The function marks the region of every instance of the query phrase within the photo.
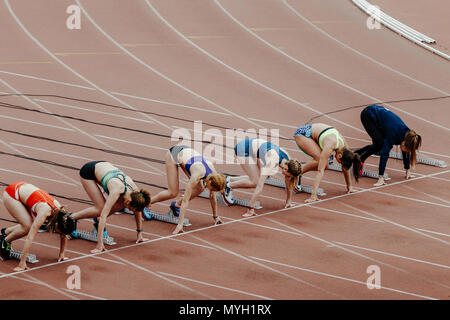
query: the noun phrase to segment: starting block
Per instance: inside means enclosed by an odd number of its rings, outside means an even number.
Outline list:
[[[378,179],[379,175],[378,172],[365,169],[364,168],[361,176],[363,177],[367,177],[371,178]],[[342,172],[342,168],[341,164],[333,163],[329,165],[328,169],[330,170]],[[384,180],[386,181],[391,180],[386,172],[383,176]]]
[[[245,207],[249,208],[250,206],[250,200],[235,197],[233,205],[236,205]],[[223,206],[228,206],[220,192],[216,192],[216,197],[217,203]],[[200,196],[198,197],[207,198],[209,199],[210,194],[208,189],[204,189],[204,191],[198,195]],[[262,206],[261,206],[259,201],[256,201],[255,204],[254,208],[255,210],[260,209],[262,209]]]
[[[418,164],[422,164],[439,167],[442,168],[446,168],[447,166],[446,162],[444,161],[431,158],[429,158],[418,156],[417,158],[417,162]],[[390,158],[402,160],[403,159],[402,154],[403,153],[399,152],[391,151],[389,155]]]
[[[179,221],[179,217],[174,216],[171,209],[170,211],[170,208],[168,214],[163,214],[152,211],[147,208],[144,208],[145,213],[146,215],[150,215],[152,219],[164,222],[175,224],[177,225]],[[183,218],[183,226],[192,226],[187,218]]]
[[[11,249],[10,252],[10,258],[12,259],[21,260],[22,256],[22,253],[13,249]],[[37,260],[36,255],[28,253],[30,254],[27,255],[26,262],[29,263],[33,264],[39,262],[39,260]],[[3,260],[1,257],[0,259]]]
[[[273,186],[282,188],[286,188],[285,181],[280,180],[280,179],[269,177],[268,177],[265,183],[265,184]],[[310,186],[306,186],[301,184],[300,187],[301,188],[300,192],[308,193],[311,194],[313,188]],[[318,188],[317,193],[318,196],[325,196],[326,194],[323,190],[322,188]],[[298,189],[298,185],[296,189],[297,191]]]
[[[98,233],[96,228],[94,227],[92,231],[89,232],[81,230],[77,230],[78,237],[72,237],[71,235],[71,239],[81,239],[89,241],[96,242],[98,241]],[[103,237],[103,242],[108,245],[115,245],[116,243],[114,240],[114,238],[108,235],[107,237]]]

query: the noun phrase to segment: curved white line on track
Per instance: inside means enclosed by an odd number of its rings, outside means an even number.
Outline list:
[[[289,8],[292,12],[308,24],[326,37],[336,42],[345,48],[366,59],[392,72],[418,84],[444,95],[450,95],[450,93],[447,92],[428,84],[416,79],[393,68],[351,47],[328,33],[309,20],[289,4],[287,0],[281,0],[285,6]],[[403,112],[405,110],[398,109]]]
[[[218,288],[220,289],[238,293],[245,295],[251,296],[259,299],[270,300],[274,300],[274,299],[259,295],[240,290],[221,286],[206,282],[192,279],[177,275],[171,274],[164,272],[158,272],[158,273],[168,277],[171,277],[179,279],[186,281],[192,282],[207,286]]]
[[[146,268],[129,261],[114,254],[110,253],[109,254],[119,260],[123,261],[123,262],[132,266],[140,270],[150,274],[156,277],[166,281],[176,286],[196,294],[205,298],[211,299],[215,299],[214,298],[199,291],[191,288],[180,283],[170,279],[162,275],[157,272],[152,271]]]
[[[23,271],[13,272],[8,274],[0,275],[0,279],[2,278],[11,277],[16,275],[26,273],[35,270],[47,268],[59,264],[76,261],[94,256],[105,254],[133,247],[145,245],[158,241],[162,241],[171,238],[194,234],[199,232],[224,226],[234,223],[237,223],[262,217],[292,210],[311,205],[312,204],[304,204],[288,208],[284,208],[259,214],[255,216],[234,220],[218,225],[203,227],[175,235],[174,234],[140,243],[127,245],[98,253],[97,253],[75,258],[68,260],[55,263],[51,263]],[[380,189],[387,187],[389,185],[383,185],[378,187],[374,187],[369,189],[364,189],[354,193],[348,193],[317,201],[313,204],[317,204],[348,197],[358,194]],[[450,169],[440,172],[426,175],[407,180],[405,180],[390,184],[389,186],[411,182],[433,177],[438,175],[450,173]]]
[[[16,15],[12,9],[10,5],[9,0],[4,0],[5,3],[11,15],[19,26],[34,43],[38,46],[45,52],[62,66],[68,70],[82,80],[87,83],[92,87],[109,97],[132,110],[136,110],[134,107],[125,102],[111,94],[107,91],[103,89],[76,71],[65,63],[49,50],[38,40],[31,34],[21,21]],[[167,125],[151,117],[146,114],[141,114],[147,117],[167,129],[171,130],[170,126]]]
[[[331,77],[324,73],[289,55],[282,50],[275,46],[270,43],[258,35],[238,20],[221,5],[217,0],[213,0],[217,5],[227,16],[253,36],[265,44],[281,54],[294,62],[315,73],[351,91],[368,98],[374,100],[374,102],[381,103],[383,100],[378,99],[338,80]],[[411,116],[440,128],[450,132],[450,128],[444,126],[423,118],[414,114],[407,112],[396,107],[390,104],[385,104],[392,108],[401,111]],[[329,117],[327,114],[323,116]],[[360,130],[357,131],[366,132],[361,130]]]
[[[172,79],[162,73],[146,63],[142,60],[134,55],[114,39],[99,26],[91,17],[81,4],[79,0],[75,0],[79,6],[83,13],[94,26],[107,38],[129,56],[137,62],[143,66],[167,81],[176,86],[191,94],[195,97],[201,99],[206,102],[216,107],[221,110],[230,114],[246,122],[251,124],[256,127],[261,128],[263,127],[250,120],[249,119],[231,111],[228,109],[193,91],[184,86]]]
[[[163,17],[160,14],[151,4],[148,0],[145,0],[147,4],[156,15],[171,29],[184,40],[200,51],[207,56],[228,69],[234,72],[242,77],[272,93],[277,95],[293,103],[318,114],[323,114],[319,111],[284,94],[272,88],[267,86],[260,82],[234,68],[211,54],[196,44],[191,40],[183,34],[172,25]],[[365,133],[365,131],[327,115],[326,117],[335,121],[343,125],[351,128],[362,133]]]
[[[351,282],[360,284],[362,285],[367,286],[367,282],[365,282],[344,277],[326,273],[320,272],[313,270],[305,268],[290,265],[282,263],[269,260],[256,257],[249,257],[256,260],[265,262],[281,266],[298,270],[316,274],[337,279]],[[422,298],[430,300],[436,300],[438,299],[434,298],[404,291],[383,286],[381,286],[381,289],[383,289],[394,292],[413,296]]]
[[[200,241],[210,245],[229,254],[239,258],[263,268],[275,273],[296,281],[300,283],[304,284],[310,287],[334,296],[344,299],[344,297],[315,285],[311,283],[283,272],[272,268],[267,266],[247,257],[228,249],[203,239],[196,236],[192,235],[192,237]]]

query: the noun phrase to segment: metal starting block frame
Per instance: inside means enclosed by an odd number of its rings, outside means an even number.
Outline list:
[[[363,177],[367,177],[377,179],[379,178],[379,176],[378,172],[370,170],[365,169],[364,168],[361,176]],[[328,169],[330,170],[342,172],[342,168],[341,164],[333,163],[329,165]],[[384,180],[386,181],[391,180],[386,172],[383,176]]]
[[[81,230],[77,230],[77,232],[79,236],[75,238],[76,237],[71,237],[71,239],[81,239],[89,241],[96,242],[98,241],[98,233],[96,228],[94,227],[92,231],[88,232],[88,231]],[[103,242],[108,245],[113,245],[117,244],[114,240],[114,238],[108,235],[108,237],[103,237]]]
[[[266,185],[269,185],[282,188],[286,188],[285,181],[278,179],[279,178],[268,177],[266,181],[265,182]],[[313,189],[311,186],[306,186],[301,184],[300,186],[301,188],[301,192],[311,194]],[[318,188],[317,193],[318,196],[325,196],[326,194],[323,190],[322,188]]]
[[[152,211],[147,208],[143,208],[145,209],[143,210],[150,211],[151,217],[152,220],[156,220],[164,222],[171,223],[177,225],[179,221],[179,217],[174,216],[172,212],[169,208],[169,212],[167,214],[163,214]],[[185,218],[183,220],[183,226],[191,226],[189,219]]]
[[[249,208],[250,206],[250,200],[235,197],[234,201],[233,206],[236,205],[245,207]],[[220,192],[216,192],[216,197],[217,203],[223,206],[228,206],[228,205],[223,198],[222,194]],[[198,195],[200,197],[209,199],[209,194],[210,194],[208,189],[204,189],[204,191]],[[262,206],[261,206],[259,201],[256,201],[255,204],[254,208],[255,210],[262,209]]]
[[[12,259],[21,260],[22,256],[22,252],[17,251],[13,249],[11,249],[10,252],[10,258]],[[36,255],[28,253],[30,254],[27,255],[26,262],[29,263],[33,264],[39,262],[39,260],[37,260]]]
[[[421,157],[423,156],[418,156],[417,158],[417,162],[418,164],[422,164],[439,167],[442,168],[446,168],[447,166],[446,162],[444,161],[431,158]],[[399,152],[391,151],[389,155],[390,158],[401,160],[403,159],[402,154],[403,153]]]

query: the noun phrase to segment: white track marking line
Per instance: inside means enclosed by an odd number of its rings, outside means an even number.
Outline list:
[[[446,208],[450,208],[450,205],[441,204],[441,203],[432,202],[424,200],[417,199],[405,196],[397,195],[392,193],[388,193],[376,191],[373,192],[375,193],[393,197],[407,200],[412,201],[418,202],[420,203],[432,205]]]
[[[36,101],[68,108],[96,113],[113,117],[122,118],[122,119],[131,120],[138,122],[142,122],[150,124],[154,124],[154,121],[141,119],[122,115],[116,114],[114,113],[101,111],[93,109],[84,108],[72,105],[60,103],[55,102],[41,99],[34,99],[34,101]]]
[[[438,232],[428,230],[424,229],[416,228],[418,230],[431,233],[447,237],[450,237],[450,235],[448,234],[446,234]]]
[[[261,261],[281,266],[289,268],[307,272],[337,279],[341,280],[355,283],[360,284],[364,286],[367,286],[367,282],[365,282],[353,279],[348,278],[327,273],[317,271],[309,269],[277,262],[261,258],[255,257],[250,257],[250,258]],[[383,286],[381,286],[381,290],[382,289],[398,293],[409,295],[426,299],[435,300],[439,300],[434,298],[404,291]]]
[[[268,218],[266,219],[283,226],[288,229],[298,232],[300,234],[304,235],[313,239],[324,243],[329,246],[338,248],[346,252],[371,261],[375,262],[375,263],[389,267],[397,271],[407,274],[411,276],[419,279],[422,281],[426,281],[430,283],[448,288],[448,287],[437,282],[423,277],[412,272],[404,269],[371,257],[346,248],[333,242],[308,233],[300,230],[272,219]]]
[[[340,298],[344,298],[337,294],[324,289],[311,283],[283,272],[272,268],[267,266],[247,257],[218,245],[193,235],[190,235],[194,238],[217,248],[218,249],[236,257],[251,263],[275,273],[283,276],[287,278],[303,284],[323,292],[330,295],[339,297]]]
[[[75,130],[70,128],[62,127],[48,124],[34,121],[29,120],[21,119],[17,117],[11,117],[3,115],[0,115],[0,118],[2,118],[10,120],[22,122],[35,125],[56,129],[74,132]]]
[[[172,280],[162,275],[157,272],[155,272],[143,267],[131,262],[116,255],[111,253],[109,253],[109,254],[117,259],[118,259],[140,270],[166,281],[176,286],[189,291],[193,293],[209,299],[214,299],[214,298],[199,291],[191,288],[180,283]]]
[[[427,261],[408,257],[391,253],[379,250],[371,249],[359,246],[341,242],[337,241],[332,241],[337,244],[341,245],[359,249],[367,251],[381,254],[398,258],[412,261],[431,265],[447,269],[450,269],[450,266],[440,264]]]
[[[210,110],[199,107],[184,105],[152,99],[128,94],[115,92],[110,92],[111,94],[115,94],[120,96],[124,96],[137,99],[156,102],[177,106],[184,107],[192,109],[197,109],[200,111],[210,112],[220,114],[226,116],[231,116],[231,114],[224,113]],[[279,126],[283,126],[288,128],[297,129],[299,126],[295,126],[286,124],[278,123],[271,121],[253,118],[248,119],[258,122],[266,123],[275,124]],[[50,81],[60,83],[59,81],[52,80],[20,74],[16,74],[19,76],[28,77],[32,78],[36,80],[46,81]],[[419,153],[428,154],[448,158],[450,158],[450,156],[431,152],[422,150],[421,149]],[[355,140],[363,142],[371,143],[371,140],[347,136],[343,136],[344,138],[349,139]],[[80,86],[84,89],[95,90],[97,89],[86,87]],[[0,92],[0,94],[11,94],[8,92]],[[0,73],[6,71],[0,71]]]
[[[382,102],[382,100],[376,98],[338,80],[331,77],[324,73],[289,55],[279,48],[273,45],[258,35],[253,31],[239,21],[216,0],[213,0],[221,10],[235,22],[253,36],[265,44],[289,59],[294,62],[315,73],[351,91],[359,94],[373,100],[377,102]],[[428,123],[445,130],[450,132],[450,129],[442,125],[433,122],[411,113],[402,110],[390,104],[385,104],[393,109],[401,111],[411,116]],[[340,123],[353,128],[361,132],[365,132],[346,123],[343,123],[333,118],[328,115],[322,114],[326,117],[334,120]],[[148,3],[148,0],[145,1]]]
[[[99,297],[75,290],[71,290],[64,288],[61,289],[63,290],[70,293],[79,295],[83,296],[97,300],[107,300],[109,299]]]
[[[0,73],[16,76],[21,77],[48,82],[62,85],[80,88],[90,90],[96,90],[93,88],[84,86],[70,83],[60,81],[52,80],[34,76],[21,74],[17,73],[0,70]]]
[[[70,127],[71,127],[83,135],[88,137],[89,138],[111,149],[114,149],[106,143],[100,140],[93,136],[67,121],[61,118],[54,116],[53,117],[55,118],[59,121]],[[22,99],[24,99],[35,106],[39,109],[48,113],[50,113],[50,111],[49,111],[31,99],[27,96],[22,95],[19,91],[10,85],[0,78],[0,82],[1,82],[11,90],[17,94],[20,94]],[[137,160],[138,162],[143,163],[148,166],[155,170],[159,170],[143,161]],[[3,0],[6,2],[9,0]],[[14,14],[13,12],[10,14]]]
[[[60,176],[66,178],[66,179],[75,183],[75,185],[81,185],[80,182],[64,174],[59,172],[59,171],[54,169],[49,165],[43,163],[39,163],[40,166],[43,167]],[[11,149],[16,152],[24,156],[28,157],[27,155],[11,145],[0,139],[0,143],[7,147],[7,148]]]
[[[191,40],[183,34],[172,25],[163,17],[160,14],[152,5],[148,0],[144,0],[147,4],[156,15],[172,30],[178,35],[194,47],[215,61],[223,66],[255,84],[291,102],[304,108],[319,114],[323,113],[315,109],[304,103],[302,103],[266,85],[239,71],[211,54],[196,44]],[[364,133],[364,131],[349,124],[341,121],[326,114],[326,117],[335,121],[343,125]],[[236,19],[228,14],[232,19]],[[254,32],[249,30],[249,32],[254,33]],[[226,11],[223,12],[227,13]],[[247,120],[250,121],[250,119]]]
[[[194,110],[216,114],[223,116],[231,116],[231,114],[212,110],[207,109],[199,107],[191,106],[180,104],[164,101],[148,98],[132,95],[123,93],[115,92],[111,92],[112,94],[136,99],[141,100],[153,102],[166,105],[190,109]]]
[[[443,199],[437,196],[432,195],[428,193],[418,190],[416,189],[418,188],[414,188],[407,186],[403,186],[403,187],[413,191],[416,192],[418,192],[427,196],[435,199],[445,203],[450,204],[450,201]]]
[[[274,299],[263,296],[255,294],[240,290],[226,287],[210,283],[189,278],[177,275],[171,274],[164,272],[158,272],[158,273],[168,277],[172,277],[187,281],[196,283],[225,290],[238,293],[245,295],[251,296],[260,299],[268,300],[272,300]]]
[[[48,153],[55,154],[65,157],[73,158],[87,161],[91,161],[96,160],[90,158],[82,157],[66,153],[63,153],[47,149],[34,147],[21,144],[13,143],[9,143],[12,145],[20,147],[39,151]],[[113,164],[120,168],[124,168],[126,169],[133,170],[144,173],[149,174],[162,175],[161,173],[157,172],[153,172],[133,167],[130,167],[125,165],[117,164]]]
[[[433,90],[441,94],[446,95],[450,95],[450,93],[448,93],[431,85],[425,83],[410,76],[390,67],[363,53],[344,43],[331,35],[322,29],[302,15],[285,0],[282,0],[283,4],[296,14],[299,17],[308,24],[328,38],[336,42],[347,49],[348,49],[370,61],[390,71],[408,79],[409,80],[428,88]]]
[[[256,127],[262,127],[255,123],[251,121],[247,118],[235,113],[203,96],[200,95],[177,82],[163,74],[134,55],[128,50],[114,39],[107,33],[94,21],[81,4],[79,0],[75,0],[76,2],[83,12],[83,13],[94,26],[107,38],[129,56],[137,62],[164,79],[176,86],[191,94],[195,97],[199,98],[208,103],[227,113],[231,114],[240,119],[246,122],[251,124]]]
[[[188,241],[174,238],[170,238],[167,240],[172,240],[178,242],[184,243],[190,245],[199,247],[212,250],[216,250],[214,247],[208,246],[203,245]],[[119,229],[126,230],[134,233],[136,232],[135,229],[133,229],[125,227],[108,223],[107,222],[106,226]],[[162,237],[165,235],[161,235],[153,233],[143,231],[143,234],[158,237]]]
[[[416,229],[403,225],[376,215],[361,209],[355,207],[340,201],[339,203],[344,206],[348,207],[375,218],[377,218],[391,224],[396,226],[410,231],[421,235],[428,238],[438,241],[447,245],[450,245],[450,242],[432,236],[419,231]]]
[[[284,208],[260,214],[250,217],[230,221],[219,225],[215,225],[204,227],[174,235],[170,235],[156,239],[136,244],[126,245],[118,248],[110,249],[110,250],[75,258],[70,260],[71,262],[102,254],[109,253],[129,248],[149,244],[158,241],[162,241],[167,239],[196,233],[207,230],[232,224],[262,217],[299,208],[312,205],[306,203],[304,204],[288,208]],[[387,187],[387,185],[383,185],[378,187],[374,187],[370,189],[364,189],[355,193],[348,193],[317,201],[313,204],[317,204],[327,202],[338,199],[352,196],[358,194],[369,192]],[[424,176],[397,182],[390,184],[389,186],[406,183],[423,179],[450,172],[450,169]],[[1,275],[0,279],[28,272],[31,270],[36,270],[51,267],[58,263],[50,263],[45,265],[39,266],[32,269]],[[331,245],[336,246],[334,243],[328,243]],[[65,261],[61,261],[60,263],[65,263]]]
[[[56,292],[73,300],[79,300],[79,298],[73,296],[63,291],[40,280],[34,277],[29,274],[25,274],[24,276],[29,278],[35,281],[51,290],[55,291]]]
[[[9,0],[4,0],[5,3],[11,15],[19,26],[34,43],[38,46],[45,52],[62,66],[68,70],[82,80],[87,83],[92,87],[109,97],[123,105],[133,110],[137,110],[135,108],[106,91],[82,75],[66,64],[54,54],[49,50],[38,40],[32,35],[15,14],[10,5]],[[141,114],[144,116],[154,121],[165,128],[170,129],[167,125],[151,117],[146,114]]]
[[[20,172],[12,170],[1,168],[0,167],[0,171],[1,171],[22,175],[39,179],[49,181],[55,182],[59,183],[73,186],[77,186],[78,185],[67,182],[53,179],[52,179],[39,176],[27,173]]]
[[[39,242],[33,241],[33,245],[39,245],[45,247],[54,249],[59,250],[60,248],[55,246]],[[112,263],[118,264],[120,265],[124,265],[123,263],[113,260],[101,257],[92,257],[94,258]],[[80,252],[72,250],[66,249],[65,248],[65,252],[73,253],[76,254],[81,255],[85,255],[85,253]],[[15,241],[19,240],[20,241],[25,242],[25,239],[23,238],[15,240]]]
[[[40,42],[33,36],[18,18],[15,14],[10,5],[9,0],[4,0],[10,14],[25,34],[39,47],[56,61],[62,66],[68,70],[76,76],[107,96],[117,101],[128,108],[137,111],[134,107],[128,104],[116,97],[112,95],[89,80],[66,64],[60,59],[57,57]],[[109,148],[111,148],[110,146],[85,132],[69,123],[66,123],[69,125],[75,128],[75,129]],[[165,128],[170,130],[171,128],[165,124],[145,114],[140,113],[142,116],[152,120],[159,124]],[[158,171],[161,171],[145,162],[138,159],[136,161]],[[28,101],[40,108],[45,109],[32,100],[27,97],[23,97]],[[12,88],[8,85],[13,91],[17,91]],[[59,118],[60,121],[66,122]]]
[[[97,137],[101,138],[125,143],[130,144],[137,145],[143,147],[160,150],[168,151],[168,148],[164,148],[155,146],[149,144],[145,144],[131,141],[129,140],[116,138],[98,134],[93,134]]]

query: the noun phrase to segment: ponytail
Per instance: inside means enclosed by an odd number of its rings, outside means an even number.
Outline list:
[[[411,156],[411,167],[414,168],[414,167],[417,162],[417,151],[421,146],[422,140],[421,136],[414,131],[415,130],[411,130],[405,135],[404,144],[405,148],[410,152]]]
[[[362,167],[361,159],[359,155],[346,148],[344,148],[342,152],[342,159],[341,157],[342,166],[345,170],[349,170],[353,165],[353,174],[355,178],[356,182],[358,182],[360,175],[360,174]]]

